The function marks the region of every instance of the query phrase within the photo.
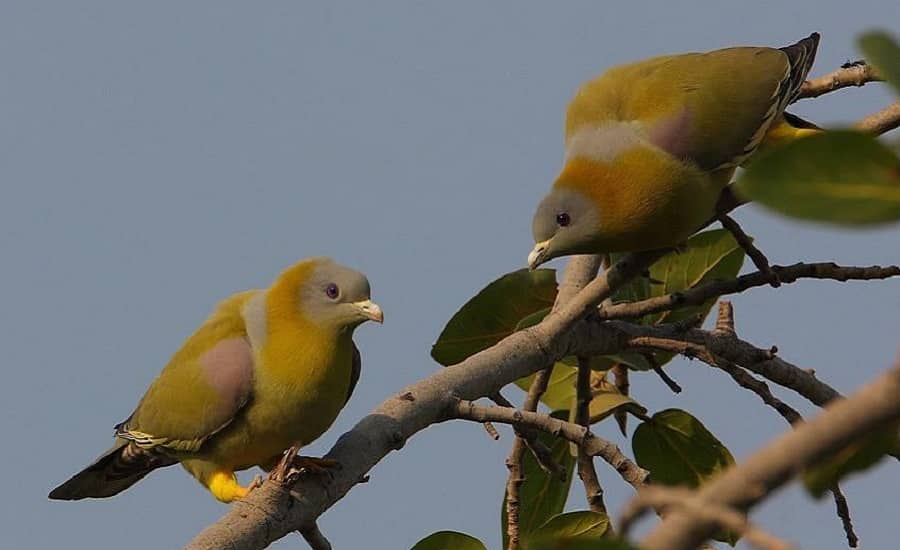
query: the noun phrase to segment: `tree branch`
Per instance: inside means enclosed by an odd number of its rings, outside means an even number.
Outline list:
[[[869,115],[856,123],[856,129],[861,131],[879,135],[886,133],[900,126],[900,100],[879,111]]]
[[[408,438],[442,418],[454,398],[475,399],[494,394],[503,387],[565,357],[581,346],[598,353],[609,353],[617,347],[609,331],[598,331],[593,323],[577,323],[614,291],[644,270],[665,252],[655,251],[630,254],[592,281],[568,303],[536,325],[510,335],[494,346],[471,356],[459,364],[444,368],[427,378],[409,386],[384,402],[341,437],[326,456],[338,461],[342,466],[330,480],[301,479],[290,493],[276,483],[268,482],[234,505],[220,520],[206,528],[186,547],[192,550],[221,548],[226,543],[235,549],[260,549],[291,532],[309,527],[317,517],[347,493],[368,471],[391,451],[401,448]],[[289,507],[290,495],[297,499]]]
[[[698,517],[738,534],[753,546],[762,550],[793,550],[792,546],[757,527],[750,522],[745,515],[725,506],[716,506],[698,499],[693,491],[684,488],[672,487],[648,486],[640,491],[636,497],[626,506],[619,521],[624,536],[638,518],[651,508],[667,512],[672,509],[680,509],[694,517]]]
[[[860,87],[870,82],[882,80],[875,68],[862,61],[848,63],[833,72],[818,78],[807,80],[802,86],[797,99],[814,98],[833,91],[852,86]]]
[[[593,455],[588,454],[584,446],[580,445],[577,448],[577,471],[584,487],[587,502],[591,511],[608,515],[603,496],[603,490],[598,478],[593,462]],[[576,386],[576,423],[584,428],[588,438],[590,434],[590,416],[589,409],[592,398],[590,383],[591,368],[587,359],[579,356]]]
[[[780,284],[778,277],[772,270],[766,257],[753,243],[752,238],[747,235],[736,221],[728,215],[723,213],[719,215],[719,220],[723,227],[731,233],[737,242],[744,250],[751,259],[759,271],[767,276],[770,285],[777,288]]]
[[[666,348],[670,351],[689,355],[700,350],[708,350],[715,356],[724,358],[768,379],[799,394],[818,406],[823,406],[827,403],[842,396],[834,388],[816,378],[810,371],[802,369],[779,358],[770,350],[763,350],[737,338],[698,329],[683,330],[671,325],[664,325],[648,327],[619,322],[610,322],[609,325],[627,335],[625,345],[632,348],[657,347]]]
[[[765,273],[758,271],[729,280],[717,280],[685,291],[677,292],[636,302],[620,303],[605,307],[597,312],[598,319],[619,319],[634,318],[691,305],[700,305],[715,297],[742,292],[751,288],[767,285],[769,281]],[[772,270],[783,284],[793,283],[800,279],[822,279],[839,281],[884,279],[900,276],[900,266],[870,266],[866,267],[842,266],[830,262],[826,263],[798,263],[788,266],[772,266]]]
[[[772,491],[788,481],[802,469],[841,449],[861,436],[900,418],[900,361],[899,363],[847,399],[837,400],[815,418],[799,425],[793,430],[781,436],[753,455],[743,464],[729,469],[697,492],[696,497],[701,502],[745,512],[762,500]],[[644,550],[688,550],[708,539],[716,530],[716,523],[706,518],[693,515],[681,509],[673,509],[650,533],[640,544]]]
[[[301,535],[308,544],[312,550],[332,550],[331,544],[319,529],[315,523],[312,527],[304,531],[300,531]]]
[[[616,470],[625,481],[637,489],[643,487],[646,483],[649,473],[638,466],[623,454],[614,443],[595,435],[583,426],[555,418],[548,415],[511,408],[491,406],[486,408],[466,400],[457,400],[451,407],[446,419],[462,419],[479,422],[487,421],[540,430],[565,439],[584,449],[587,454],[600,457]]]
[[[509,472],[506,487],[505,505],[507,514],[507,550],[518,550],[520,544],[519,529],[519,495],[520,489],[525,480],[523,469],[524,450],[528,447],[535,447],[525,438],[520,436],[515,439],[506,463]],[[597,275],[600,261],[597,256],[579,256],[572,259],[567,266],[561,287],[558,293],[552,311],[557,311],[575,296]],[[523,405],[524,411],[535,411],[542,396],[546,390],[554,366],[552,362],[538,372],[533,380]],[[535,458],[541,461],[535,452]]]

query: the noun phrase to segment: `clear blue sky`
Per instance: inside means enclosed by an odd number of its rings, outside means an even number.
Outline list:
[[[0,394],[5,495],[0,501],[0,546],[7,548],[177,548],[226,510],[177,467],[156,473],[114,500],[50,503],[45,493],[109,446],[112,426],[129,414],[146,386],[216,301],[234,291],[267,284],[280,269],[304,256],[327,254],[368,273],[388,323],[358,330],[365,366],[357,393],[332,430],[306,452],[324,453],[342,431],[396,389],[435,371],[429,347],[454,310],[494,276],[523,266],[530,243],[530,215],[561,164],[563,107],[579,83],[613,64],[657,54],[748,44],[783,46],[815,30],[823,33],[816,74],[858,57],[853,38],[867,28],[900,23],[900,4],[890,1],[810,2],[403,2],[4,2],[0,10],[0,279],[0,322],[5,378]],[[404,548],[436,529],[466,530],[496,548],[509,433],[497,444],[477,425],[457,423],[431,428],[374,469],[370,483],[356,488],[320,521],[337,548]],[[782,354],[848,392],[893,362],[898,352],[900,281],[863,284],[804,282],[779,289],[758,289],[735,299],[740,332],[759,345],[778,344]],[[717,372],[680,360],[669,371],[687,390],[672,396],[653,376],[633,376],[633,391],[652,411],[676,405],[692,411],[741,458],[786,427],[783,420]],[[737,214],[773,261],[834,260],[851,265],[900,261],[900,228],[848,233],[786,221],[748,206]],[[885,548],[897,542],[900,469],[895,462],[845,484],[856,524],[866,548]],[[815,503],[791,487],[754,515],[771,530],[810,549],[842,548],[844,539],[830,501]],[[845,124],[891,101],[886,89],[877,85],[799,104],[795,111],[822,124]],[[611,470],[597,464],[613,510],[631,493]],[[631,450],[609,425],[599,431]],[[810,413],[800,400],[782,390],[779,394]],[[569,504],[583,507],[579,489]]]

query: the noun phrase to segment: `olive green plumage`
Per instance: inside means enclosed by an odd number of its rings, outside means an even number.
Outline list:
[[[134,412],[116,428],[116,444],[96,461],[50,493],[50,498],[67,500],[107,497],[126,489],[154,469],[179,462],[220,500],[227,502],[246,495],[248,489],[238,485],[233,472],[256,466],[270,469],[288,447],[309,444],[330,426],[354,389],[360,370],[360,355],[351,338],[355,328],[367,319],[382,320],[381,309],[369,300],[369,284],[363,275],[321,257],[300,262],[282,273],[269,289],[240,292],[221,302],[213,313],[181,347],[144,395]]]

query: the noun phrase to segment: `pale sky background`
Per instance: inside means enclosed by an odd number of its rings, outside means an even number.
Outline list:
[[[309,2],[4,2],[0,8],[0,281],[0,321],[5,379],[0,393],[5,495],[0,500],[0,548],[130,548],[134,550],[178,547],[227,510],[178,467],[157,472],[111,501],[49,502],[46,493],[110,445],[113,425],[125,418],[164,363],[219,299],[235,291],[267,284],[281,269],[302,257],[324,254],[367,272],[388,323],[357,331],[365,366],[357,392],[332,429],[306,453],[323,454],[342,432],[396,389],[436,371],[428,350],[448,318],[472,294],[498,275],[523,266],[529,249],[531,212],[561,166],[563,107],[578,84],[616,63],[659,54],[741,45],[786,45],[816,30],[823,34],[816,75],[860,56],[853,40],[863,29],[900,24],[900,3],[889,1],[806,1],[784,2]],[[373,469],[371,483],[356,488],[320,520],[336,548],[404,549],[434,530],[456,528],[499,547],[499,512],[511,435],[493,443],[478,424],[454,423],[431,428]],[[777,344],[783,356],[848,392],[891,364],[900,350],[900,281],[865,283],[802,282],[776,290],[761,288],[734,299],[741,336],[762,346]],[[652,411],[674,406],[691,410],[740,458],[786,428],[783,420],[723,374],[680,360],[668,369],[687,391],[673,396],[653,375],[631,377],[634,394]],[[847,232],[789,222],[750,206],[737,214],[773,261],[832,260],[848,264],[885,264],[900,261],[900,228]],[[844,485],[864,548],[890,548],[899,536],[900,466],[887,463]],[[844,548],[843,534],[829,499],[816,504],[794,485],[753,514],[762,525],[807,549]],[[822,124],[845,124],[890,102],[886,87],[875,85],[796,105],[794,111]],[[598,460],[609,506],[616,511],[631,492],[615,473]],[[631,451],[609,422],[598,431]],[[777,393],[809,414],[813,410],[787,391]],[[581,486],[576,486],[569,507],[584,508]],[[295,549],[301,541],[291,536],[278,546]]]

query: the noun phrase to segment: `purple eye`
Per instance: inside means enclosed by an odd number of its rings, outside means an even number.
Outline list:
[[[565,212],[563,212],[556,215],[556,223],[561,227],[565,227],[570,225],[571,220],[569,214]]]
[[[331,283],[326,287],[325,292],[328,297],[332,299],[337,299],[340,293],[338,286],[333,283]]]

